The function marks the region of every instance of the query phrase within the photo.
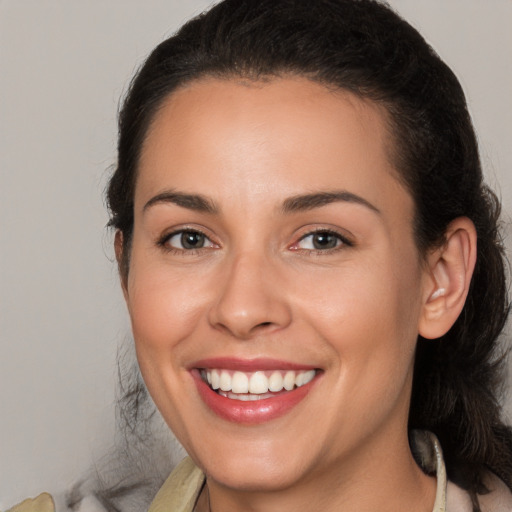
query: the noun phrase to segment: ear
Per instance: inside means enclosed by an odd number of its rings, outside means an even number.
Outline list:
[[[115,253],[121,285],[123,293],[126,301],[128,297],[127,286],[127,274],[126,263],[123,257],[124,251],[124,239],[122,231],[117,230],[115,234],[114,245]]]
[[[476,230],[472,221],[465,217],[460,217],[451,222],[447,229],[443,246],[434,250],[427,258],[428,266],[424,288],[423,304],[419,324],[419,333],[423,338],[434,339],[443,336],[452,326],[462,311],[469,289],[476,260],[477,238]]]

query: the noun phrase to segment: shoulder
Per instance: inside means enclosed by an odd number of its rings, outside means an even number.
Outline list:
[[[55,512],[55,507],[54,502],[51,496],[47,493],[44,493],[33,499],[26,499],[21,503],[8,510],[7,512]]]
[[[512,512],[512,494],[504,482],[490,472],[487,476],[485,484],[489,490],[489,494],[477,495],[482,512]],[[446,512],[472,512],[473,509],[470,497],[466,491],[462,489],[452,482],[448,482],[447,489]]]
[[[201,470],[196,466],[190,457],[186,457],[174,470],[164,484],[156,496],[150,507],[148,512],[192,512],[205,480],[205,477]]]

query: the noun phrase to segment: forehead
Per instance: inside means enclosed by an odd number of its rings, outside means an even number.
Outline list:
[[[329,123],[333,121],[340,127],[351,124],[350,129],[359,131],[354,135],[361,136],[363,131],[371,135],[385,149],[392,143],[388,128],[388,111],[381,105],[343,89],[329,87],[303,77],[291,75],[283,78],[273,78],[257,81],[238,79],[217,79],[209,77],[193,81],[171,93],[163,102],[153,117],[146,134],[142,154],[152,151],[148,140],[171,135],[175,136],[186,128],[192,128],[197,138],[204,137],[203,144],[207,144],[213,135],[209,130],[214,123],[219,130],[229,123],[239,124],[238,129],[243,122],[249,128],[255,128],[258,122],[270,137],[272,132],[283,128],[281,136],[297,131],[306,123],[314,123],[309,129],[328,128]],[[327,129],[321,135],[327,138]],[[197,132],[201,127],[206,130]]]
[[[343,90],[333,90],[304,78],[287,77],[263,82],[246,82],[210,78],[194,82],[172,93],[163,103],[153,120],[147,134],[141,155],[136,200],[159,192],[162,187],[185,189],[211,196],[230,198],[234,190],[246,199],[260,195],[284,197],[317,189],[348,189],[352,192],[366,194],[368,201],[380,203],[386,197],[383,192],[388,191],[387,199],[401,187],[389,155],[392,142],[389,134],[387,113],[383,107]]]

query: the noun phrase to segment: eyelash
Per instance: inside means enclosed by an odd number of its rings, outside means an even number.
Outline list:
[[[309,254],[314,254],[323,255],[332,253],[348,247],[353,247],[354,243],[346,237],[336,231],[331,229],[320,228],[309,232],[300,237],[300,239],[289,247],[290,250],[303,252]],[[157,241],[157,245],[168,252],[180,255],[195,255],[204,249],[209,249],[217,245],[203,232],[197,228],[189,229],[184,228],[165,234]],[[169,245],[169,241],[174,237],[180,235],[182,238],[184,234],[199,235],[204,238],[205,242],[212,245],[204,246],[197,248],[179,248]],[[322,249],[311,248],[306,249],[299,247],[300,243],[309,237],[313,237],[316,235],[324,235],[335,238],[337,242],[336,246]]]
[[[305,234],[289,248],[296,251],[303,251],[309,254],[320,255],[330,254],[348,247],[353,247],[354,243],[345,236],[342,235],[338,232],[331,229],[319,228]],[[301,242],[309,237],[313,237],[316,235],[326,235],[335,238],[338,242],[335,247],[333,247],[322,249],[303,249],[298,246]]]
[[[211,247],[216,245],[205,233],[200,230],[196,228],[183,228],[164,235],[157,241],[157,245],[167,252],[168,252],[180,255],[194,255],[198,254],[201,250],[206,249],[210,249]],[[189,249],[185,248],[179,248],[169,245],[169,241],[174,237],[179,235],[183,236],[185,234],[199,235],[204,237],[205,243],[212,244],[209,246]]]

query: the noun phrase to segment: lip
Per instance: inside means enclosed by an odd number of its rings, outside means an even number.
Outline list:
[[[250,360],[243,360],[232,358],[215,358],[198,361],[190,371],[198,390],[199,395],[208,408],[219,417],[231,422],[248,425],[255,425],[267,422],[285,415],[301,402],[309,393],[319,380],[320,374],[317,374],[313,380],[302,386],[286,392],[279,393],[274,397],[253,401],[240,401],[227,398],[215,392],[201,378],[200,369],[209,368],[220,368],[230,370],[236,370],[248,372],[262,370],[306,370],[315,369],[315,367],[288,362],[261,358]]]
[[[198,361],[191,365],[190,369],[196,368],[201,369],[217,369],[236,370],[244,372],[254,372],[260,370],[295,370],[295,371],[316,369],[317,367],[309,365],[304,365],[280,360],[265,358],[245,359],[241,359],[229,357],[223,357],[221,358],[209,358]]]

